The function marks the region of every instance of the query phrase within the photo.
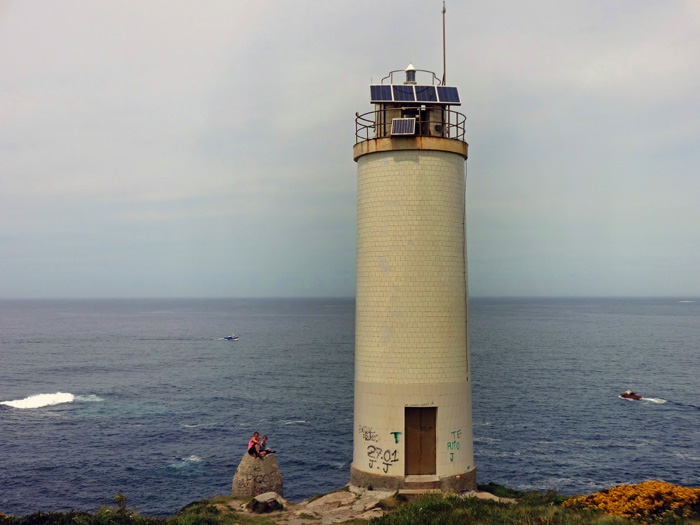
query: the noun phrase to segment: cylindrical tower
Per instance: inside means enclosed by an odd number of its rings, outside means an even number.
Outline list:
[[[420,71],[408,66],[405,83],[393,84],[394,70],[380,84],[369,87],[374,111],[357,116],[354,158],[358,165],[358,200],[354,444],[351,485],[392,489],[413,488],[463,491],[476,488],[476,473],[473,459],[469,354],[465,210],[467,144],[464,140],[464,116],[449,107],[460,103],[457,88],[442,86],[433,72]],[[416,71],[432,75],[431,84],[416,84]]]

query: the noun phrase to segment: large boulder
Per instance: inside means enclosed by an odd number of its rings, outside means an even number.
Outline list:
[[[281,473],[274,454],[269,454],[259,458],[252,456],[246,452],[243,457],[237,469],[233,478],[232,489],[232,496],[236,498],[247,498],[254,497],[267,492],[274,492],[283,497],[283,482]]]
[[[284,510],[285,500],[278,494],[274,492],[267,492],[253,498],[247,506],[252,512],[260,514],[263,513],[267,513]]]

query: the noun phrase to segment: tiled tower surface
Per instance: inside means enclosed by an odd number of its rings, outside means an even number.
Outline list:
[[[351,485],[387,489],[424,488],[461,491],[476,489],[476,472],[473,459],[469,357],[466,245],[465,231],[466,143],[447,138],[425,137],[384,137],[357,143],[353,152],[358,165],[358,194],[354,444]],[[426,437],[415,438],[414,418],[428,422],[417,424]]]

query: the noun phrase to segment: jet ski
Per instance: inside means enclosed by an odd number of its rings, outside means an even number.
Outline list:
[[[634,400],[638,400],[642,399],[642,396],[630,390],[628,390],[625,392],[620,394],[619,398],[620,397],[624,399]]]
[[[239,339],[239,337],[232,333],[230,336],[227,336],[223,338],[226,340],[234,341]]]

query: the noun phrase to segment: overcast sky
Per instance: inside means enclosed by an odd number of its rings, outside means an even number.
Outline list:
[[[410,64],[442,74],[442,1],[363,1],[0,1],[0,298],[110,297],[353,296],[355,289],[356,165],[352,159],[355,112],[370,111],[368,84]],[[666,0],[562,1],[447,1],[447,84],[459,86],[468,127],[467,229],[470,296],[700,296],[700,2]]]

